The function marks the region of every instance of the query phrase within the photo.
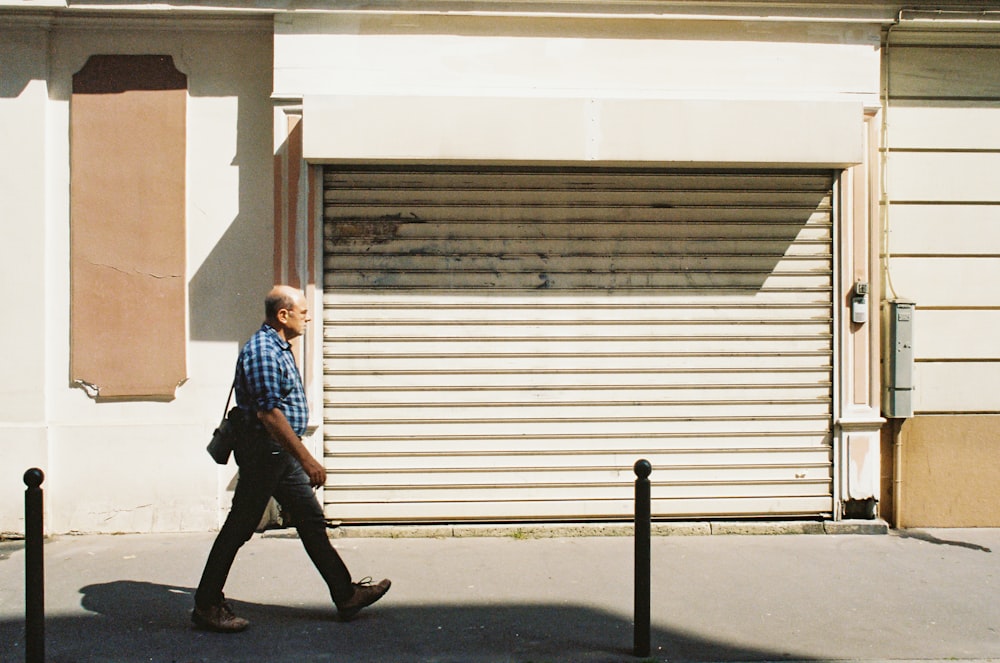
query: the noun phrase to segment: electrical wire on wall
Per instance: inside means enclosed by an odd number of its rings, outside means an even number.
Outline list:
[[[900,10],[894,22],[886,29],[883,50],[882,66],[883,70],[882,79],[882,123],[880,141],[880,152],[881,156],[880,167],[880,196],[881,254],[882,271],[884,275],[885,291],[888,295],[887,299],[894,299],[898,297],[893,285],[891,275],[890,220],[890,201],[888,175],[890,154],[889,135],[890,69],[890,43],[892,30],[899,25],[904,10]]]

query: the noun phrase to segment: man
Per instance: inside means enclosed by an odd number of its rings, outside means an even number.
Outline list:
[[[235,615],[222,590],[239,548],[252,537],[272,495],[290,516],[306,551],[327,585],[341,621],[347,621],[383,596],[390,587],[388,578],[374,585],[367,580],[354,584],[348,570],[327,536],[324,516],[312,487],[325,484],[327,471],[307,450],[300,439],[308,422],[308,409],[302,382],[289,342],[303,334],[310,319],[304,294],[297,289],[280,285],[274,287],[265,299],[265,322],[242,349],[237,363],[235,393],[242,433],[234,450],[240,473],[230,512],[213,545],[196,592],[192,621],[197,627],[222,632],[240,632],[248,626],[248,621]]]

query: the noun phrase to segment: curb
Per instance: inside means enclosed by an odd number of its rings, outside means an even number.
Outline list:
[[[630,523],[553,523],[549,524],[482,524],[426,525],[336,525],[329,532],[331,538],[455,538],[498,537],[522,539],[581,537],[633,537],[635,527]],[[886,521],[848,520],[842,521],[682,522],[654,522],[651,526],[651,536],[776,535],[885,535],[890,531]],[[263,535],[273,537],[295,536],[294,530],[270,530]]]

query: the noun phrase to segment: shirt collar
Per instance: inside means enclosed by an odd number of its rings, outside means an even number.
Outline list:
[[[290,351],[291,347],[290,343],[283,339],[282,338],[275,329],[266,323],[263,323],[262,328],[266,333],[273,338],[273,339],[283,350]]]

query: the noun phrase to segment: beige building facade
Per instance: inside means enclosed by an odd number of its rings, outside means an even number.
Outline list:
[[[885,519],[901,526],[996,526],[997,376],[999,315],[991,277],[1000,276],[996,124],[1000,15],[986,7],[930,10],[881,2],[787,3],[610,2],[578,3],[379,2],[360,7],[266,3],[89,4],[0,2],[0,89],[5,275],[33,323],[8,326],[2,441],[0,532],[23,532],[21,474],[31,466],[45,470],[47,528],[54,533],[213,530],[225,515],[237,468],[213,466],[203,448],[223,409],[237,350],[260,322],[262,296],[275,280],[305,289],[315,321],[297,352],[313,408],[308,442],[331,472],[322,496],[330,520],[351,523],[612,521],[630,518],[634,461],[653,463],[653,516],[662,519]],[[913,306],[900,346],[883,313],[888,301]],[[883,409],[889,387],[912,407]],[[909,377],[885,373],[891,357]]]
[[[994,492],[997,475],[998,347],[992,337],[1000,322],[993,286],[1000,266],[996,248],[998,180],[991,174],[998,156],[996,123],[1000,46],[995,29],[981,29],[981,23],[948,21],[949,16],[913,11],[902,13],[904,20],[888,31],[884,49],[886,116],[883,202],[884,274],[888,296],[915,301],[914,342],[915,364],[914,417],[885,428],[888,439],[894,444],[895,522],[901,526],[996,526],[1000,524]]]

